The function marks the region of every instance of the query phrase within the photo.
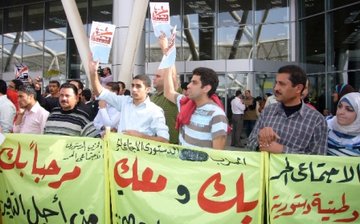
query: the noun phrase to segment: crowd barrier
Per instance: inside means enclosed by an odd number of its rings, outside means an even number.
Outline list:
[[[138,224],[191,223],[263,223],[265,214],[268,223],[359,223],[360,204],[357,199],[357,194],[360,184],[360,163],[358,158],[299,155],[272,155],[267,153],[224,151],[199,148],[192,148],[156,142],[119,134],[112,133],[105,136],[104,140],[92,138],[37,135],[7,134],[5,142],[0,146],[0,212],[3,224],[28,223],[92,223],[134,223]]]

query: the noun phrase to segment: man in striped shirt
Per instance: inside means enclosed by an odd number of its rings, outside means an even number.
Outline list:
[[[166,98],[177,105],[179,112],[176,125],[179,130],[179,141],[181,145],[188,146],[196,146],[219,149],[224,149],[226,141],[228,122],[220,100],[215,93],[219,82],[217,75],[212,69],[202,67],[194,69],[192,79],[188,86],[188,91],[189,95],[187,97],[175,91],[172,75],[177,72],[176,71],[174,66],[170,68],[164,69],[164,93]]]
[[[44,134],[52,134],[72,136],[83,136],[94,137],[98,135],[98,133],[95,128],[88,113],[78,107],[78,90],[75,85],[68,83],[63,83],[60,88],[60,95],[59,99],[60,107],[55,107],[52,111],[47,120],[44,130]]]

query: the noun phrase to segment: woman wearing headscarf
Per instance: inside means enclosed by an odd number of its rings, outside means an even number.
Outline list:
[[[356,92],[345,94],[339,101],[337,107],[337,112],[335,116],[327,120],[329,130],[328,133],[328,148],[327,155],[344,156],[360,156],[360,93]]]

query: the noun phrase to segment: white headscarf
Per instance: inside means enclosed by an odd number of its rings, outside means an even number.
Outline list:
[[[350,105],[354,110],[356,114],[356,117],[354,121],[349,125],[343,126],[345,125],[340,125],[337,121],[337,120],[336,116],[329,120],[328,123],[329,128],[339,132],[353,136],[357,136],[360,135],[360,93],[358,92],[352,92],[354,93],[349,93],[343,96],[339,101],[339,103],[343,102],[344,101],[350,104]]]

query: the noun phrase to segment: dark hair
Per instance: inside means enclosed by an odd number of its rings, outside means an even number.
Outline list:
[[[122,89],[125,89],[126,87],[125,83],[121,81],[118,81],[118,84],[121,85]]]
[[[109,72],[110,76],[112,74],[111,69],[109,67],[105,67]]]
[[[339,84],[335,86],[335,90],[337,94],[338,92],[338,98],[341,99],[342,97],[343,96],[349,93],[353,92],[357,92],[351,85],[347,84]]]
[[[120,88],[118,84],[119,83],[113,82],[110,82],[106,83],[106,86],[110,87],[111,91],[116,92],[118,94],[119,94]]]
[[[133,79],[133,80],[136,79],[143,81],[143,82],[145,86],[145,87],[149,87],[151,86],[151,82],[150,78],[146,75],[142,75],[144,74],[140,75],[136,75]]]
[[[67,83],[63,83],[60,88],[60,89],[67,88],[73,89],[74,94],[77,96],[78,94],[78,90],[76,86],[75,85],[68,82]]]
[[[303,69],[298,66],[294,65],[287,65],[280,68],[279,67],[278,73],[285,73],[289,74],[289,79],[291,82],[293,87],[299,84],[302,84],[303,86],[302,92],[303,91],[306,85],[307,79],[306,73],[303,70]]]
[[[207,94],[209,97],[216,92],[217,86],[218,88],[219,81],[218,77],[214,70],[205,67],[201,67],[194,69],[192,73],[194,74],[192,75],[196,75],[200,76],[201,84],[202,82],[202,87],[203,87],[210,84],[211,88]]]
[[[82,95],[82,97],[83,95],[86,101],[90,101],[92,94],[91,90],[87,88],[83,90]]]
[[[50,85],[50,83],[55,84],[58,86],[56,87],[60,87],[60,85],[59,81],[55,80],[50,80],[49,83]]]
[[[10,81],[13,82],[15,85],[15,90],[17,90],[18,91],[20,87],[24,85],[22,81],[18,79],[14,79]]]
[[[20,86],[19,90],[17,90],[25,93],[28,95],[33,95],[35,100],[36,100],[37,96],[36,98],[37,94],[35,88],[31,85],[27,84],[23,84],[25,85]]]
[[[0,80],[0,93],[4,95],[6,95],[7,91],[7,85],[5,81],[1,79]]]
[[[79,89],[83,90],[84,88],[84,87],[83,83],[79,80],[74,79],[72,80],[68,80],[67,82],[69,83],[73,81],[77,83],[78,83]]]
[[[187,87],[189,83],[190,82],[185,82],[181,84],[181,89],[183,90],[187,90],[188,88]]]
[[[237,97],[242,94],[241,90],[237,90],[235,93],[235,97],[236,95]]]
[[[272,94],[270,93],[266,93],[264,94],[268,97],[272,96]]]
[[[127,88],[124,93],[124,95],[130,95],[130,92]]]

